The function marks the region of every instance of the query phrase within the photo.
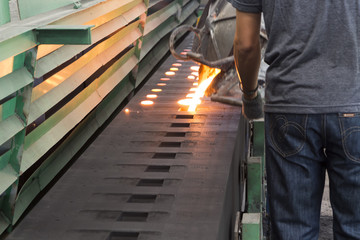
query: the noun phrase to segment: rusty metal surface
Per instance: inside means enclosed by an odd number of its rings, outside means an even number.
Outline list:
[[[196,113],[179,111],[178,100],[186,96],[194,82],[186,77],[192,73],[190,62],[179,62],[170,56],[126,107],[128,111],[123,110],[88,148],[48,193],[19,224],[6,240],[34,239],[39,240],[81,239],[92,240],[141,240],[152,239],[161,240],[192,239],[197,240],[224,239],[231,229],[232,210],[235,204],[231,193],[237,188],[233,184],[235,171],[233,155],[240,116],[240,108],[212,102],[207,99],[198,108]],[[139,103],[149,94],[155,94],[150,90],[162,88],[152,106],[143,106]],[[167,80],[162,79],[173,63],[180,63],[179,71]],[[190,37],[179,47],[183,49],[190,47]],[[166,83],[166,86],[158,86],[157,83]]]

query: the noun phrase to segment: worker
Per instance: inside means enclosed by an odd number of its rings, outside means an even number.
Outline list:
[[[248,119],[254,119],[262,116],[262,99],[257,90],[257,76],[260,58],[259,33],[262,12],[268,36],[268,43],[265,55],[265,62],[269,64],[266,76],[265,101],[265,127],[266,165],[270,221],[271,225],[271,239],[280,240],[309,240],[318,239],[321,202],[323,193],[326,170],[329,176],[330,198],[333,211],[333,232],[335,240],[347,240],[360,239],[360,1],[286,0],[228,0],[237,9],[236,18],[236,30],[234,42],[234,55],[243,93],[243,112]]]

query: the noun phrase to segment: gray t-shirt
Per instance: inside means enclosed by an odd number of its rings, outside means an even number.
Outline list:
[[[264,61],[270,65],[266,75],[265,112],[301,113],[307,114],[318,113],[351,112],[360,112],[360,1],[346,0],[327,1],[319,0],[227,0],[240,11],[254,13],[263,12],[267,32],[269,39]]]

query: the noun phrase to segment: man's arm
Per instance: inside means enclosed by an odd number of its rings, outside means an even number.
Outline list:
[[[249,13],[241,12],[237,10],[236,13],[236,29],[234,41],[234,56],[236,68],[241,82],[244,94],[244,98],[249,100],[254,99],[257,95],[257,91],[251,92],[256,89],[258,82],[257,83],[260,60],[260,45],[259,36],[261,20],[261,13]]]

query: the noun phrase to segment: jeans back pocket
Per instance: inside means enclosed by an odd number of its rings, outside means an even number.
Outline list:
[[[270,116],[268,120],[270,121],[270,142],[275,150],[283,157],[288,157],[296,154],[301,151],[305,143],[306,139],[306,129],[307,119],[308,115],[298,114],[269,114]]]
[[[358,162],[360,162],[360,113],[354,113],[349,114],[340,114],[339,118],[339,122],[341,130],[342,144],[344,151],[347,157],[351,160]]]

